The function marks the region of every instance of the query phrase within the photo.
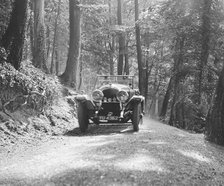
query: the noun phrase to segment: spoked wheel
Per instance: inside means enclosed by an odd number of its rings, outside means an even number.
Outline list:
[[[78,103],[77,108],[78,121],[80,130],[82,133],[86,132],[86,131],[88,128],[89,121],[88,116],[88,111],[86,107],[83,103]]]
[[[134,105],[132,118],[133,130],[134,131],[136,132],[139,131],[139,124],[142,119],[141,107],[141,103],[138,103]]]

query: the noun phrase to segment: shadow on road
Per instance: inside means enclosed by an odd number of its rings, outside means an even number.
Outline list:
[[[70,131],[69,131],[63,135],[68,136],[91,136],[100,135],[117,134],[129,134],[134,133],[132,126],[130,123],[108,123],[104,124],[97,125],[93,124],[90,124],[88,128],[87,132],[83,133],[81,133],[79,128],[77,127]]]

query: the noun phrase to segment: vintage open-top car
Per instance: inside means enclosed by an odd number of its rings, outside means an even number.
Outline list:
[[[133,88],[134,84],[134,76],[120,75],[112,75],[108,76],[97,76],[96,88],[89,97],[87,94],[81,94],[76,96],[77,108],[77,113],[79,125],[81,132],[85,132],[88,128],[89,123],[90,119],[94,124],[107,123],[127,123],[131,120],[133,127],[134,132],[139,130],[139,123],[142,122],[142,119],[144,111],[144,97],[140,94],[138,90]]]

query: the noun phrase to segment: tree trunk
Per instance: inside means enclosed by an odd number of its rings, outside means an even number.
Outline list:
[[[199,80],[198,94],[198,98],[197,102],[200,106],[201,102],[201,97],[203,90],[203,84],[206,84],[206,75],[204,69],[204,68],[207,64],[209,53],[210,34],[211,23],[210,22],[211,16],[212,0],[203,0],[202,15],[201,37],[202,41],[201,55],[199,69],[200,69],[199,73],[198,82]]]
[[[48,72],[46,64],[46,43],[45,34],[44,15],[44,0],[33,0],[34,12],[34,45],[33,62],[34,66],[39,68],[45,71],[46,72]]]
[[[29,27],[30,41],[30,45],[31,55],[33,58],[34,54],[34,25],[33,10],[34,5],[33,7],[33,1],[30,1],[29,4],[30,10],[31,8],[30,15],[29,23],[30,29]]]
[[[110,59],[110,75],[114,75],[114,64],[113,55],[111,53],[109,57],[110,57],[109,61]]]
[[[145,110],[146,114],[149,114],[149,106],[150,106],[148,102],[149,101],[148,90],[149,85],[148,82],[150,76],[154,65],[153,61],[152,61],[151,65],[149,60],[150,56],[150,46],[149,33],[147,32],[145,32],[143,36],[143,39],[144,45],[147,49],[147,51],[145,57],[146,74],[146,80],[145,78],[146,83],[145,90],[145,108],[146,108]]]
[[[53,46],[52,49],[51,64],[50,72],[53,74],[55,70],[55,64],[54,60],[55,52],[56,45],[58,34],[57,35],[58,29],[58,19],[60,15],[60,12],[61,0],[58,1],[57,14],[55,19],[54,32]]]
[[[125,75],[129,75],[129,61],[128,48],[128,42],[126,42],[125,49],[125,56],[124,54],[125,59],[124,72]]]
[[[157,119],[158,115],[158,102],[160,101],[158,99],[159,95],[158,97],[158,93],[157,91],[155,98],[155,110],[154,114]]]
[[[56,74],[58,77],[59,73],[60,66],[59,63],[59,54],[58,47],[56,47],[55,53],[56,67]]]
[[[83,75],[82,76],[83,72],[83,60],[81,55],[80,59],[79,72],[79,82],[78,89],[76,89],[80,91],[82,87],[83,81],[83,77],[82,79]]]
[[[171,113],[169,123],[169,125],[179,127],[184,125],[184,121],[182,115],[183,111],[181,106],[180,97],[181,94],[180,73],[183,67],[183,50],[185,39],[183,36],[178,36],[177,40],[176,41],[175,47],[174,66],[174,80],[173,97],[171,107]]]
[[[172,80],[173,82],[172,77],[169,81],[169,83],[164,97],[162,107],[160,114],[160,118],[163,120],[165,118],[167,111],[170,97],[171,91],[172,93]]]
[[[109,57],[110,63],[110,75],[114,75],[114,61],[113,57],[115,45],[115,41],[114,41],[115,39],[113,34],[112,36],[108,36],[111,37],[109,45],[110,47]],[[111,0],[108,0],[109,12],[109,22],[112,27],[112,20],[111,16],[112,18],[111,7]]]
[[[146,96],[145,93],[146,92],[145,89],[146,86],[145,86],[147,82],[146,81],[146,70],[144,70],[144,66],[142,60],[142,54],[141,43],[140,32],[140,28],[138,23],[139,15],[138,10],[139,12],[138,7],[139,9],[138,4],[138,0],[135,0],[135,23],[136,39],[137,55],[138,66],[139,78],[139,90],[142,95]]]
[[[8,54],[7,61],[11,63],[16,69],[19,69],[22,58],[24,42],[27,13],[27,9],[28,1],[26,0],[15,0],[14,4],[13,5],[13,10],[10,19],[9,25],[5,33],[2,38],[1,42],[1,46],[4,47]]]
[[[216,143],[222,145],[224,145],[224,66],[218,81],[216,89],[215,98],[212,106],[208,114],[206,121],[206,128],[205,126],[206,131],[205,133],[206,137],[208,140]]]
[[[124,52],[125,40],[124,35],[123,33],[119,33],[119,53],[118,60],[117,69],[117,73],[118,75],[122,75],[123,73],[123,69],[124,61],[123,63],[124,56]],[[121,0],[118,0],[117,15],[118,25],[122,25],[122,9]]]
[[[158,116],[158,111],[156,114],[155,110],[156,112],[156,103],[159,91],[160,83],[159,72],[159,68],[157,63],[157,67],[155,69],[154,80],[153,87],[151,91],[152,91],[151,103],[149,107],[149,113],[152,118],[157,118]],[[146,89],[145,90],[146,92]]]
[[[50,27],[48,24],[46,27],[46,52],[47,50],[46,55],[46,61],[48,61],[50,55],[51,45],[51,37],[50,39],[51,32]]]
[[[81,15],[80,4],[79,0],[70,0],[69,3],[69,8],[70,28],[70,39],[68,56],[67,63],[65,71],[62,75],[61,78],[63,82],[69,86],[74,87],[76,90],[78,87],[78,82],[79,70],[78,72],[79,64],[80,53],[81,41]]]

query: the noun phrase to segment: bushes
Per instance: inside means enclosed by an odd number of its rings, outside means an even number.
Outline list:
[[[3,62],[0,66],[0,99],[3,104],[8,102],[13,99],[17,96],[25,96],[30,95],[34,92],[38,93],[35,95],[42,95],[46,98],[45,101],[44,105],[51,105],[54,99],[55,100],[61,93],[61,86],[57,77],[51,75],[47,75],[40,70],[35,68],[31,63],[30,61],[24,61],[21,66],[20,70],[15,70],[10,64]],[[29,106],[31,106],[35,109],[36,108],[40,108],[40,105],[35,105],[33,104]],[[35,100],[33,100],[33,103],[35,103]]]
[[[6,146],[10,143],[16,143],[21,136],[38,137],[47,134],[56,135],[65,133],[67,131],[72,129],[76,123],[76,119],[74,113],[74,106],[69,105],[66,98],[62,94],[64,89],[55,76],[44,74],[41,70],[37,69],[28,61],[23,61],[20,70],[15,70],[9,63],[0,63],[0,124],[0,146],[2,145]]]

